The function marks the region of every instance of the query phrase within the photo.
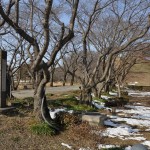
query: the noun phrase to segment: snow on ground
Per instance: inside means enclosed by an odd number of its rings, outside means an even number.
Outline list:
[[[72,146],[69,145],[64,143],[61,143],[61,145],[67,147],[68,149],[72,149]]]
[[[112,121],[117,122],[125,122],[130,125],[134,126],[135,124],[136,126],[149,127],[150,125],[150,121],[148,120],[143,120],[137,119],[127,118],[117,117],[116,119],[112,119]]]
[[[115,92],[109,92],[109,95],[113,96],[117,96],[118,94]]]
[[[100,102],[96,100],[93,100],[92,103],[96,108],[100,109],[104,109],[106,107],[104,105],[105,103]]]
[[[125,114],[133,114],[132,118],[142,119],[146,120],[150,120],[150,107],[140,106],[135,106],[127,105],[125,107],[130,109],[124,109],[120,110],[122,109],[117,109],[116,112],[123,112]]]
[[[105,100],[109,100],[107,99],[112,98],[110,97],[105,95],[101,95],[101,98]]]
[[[144,141],[142,144],[147,146],[150,147],[150,141]]]
[[[141,134],[139,133],[140,129],[135,129],[130,126],[144,127],[146,128],[145,131],[150,131],[150,127],[149,129],[150,123],[150,107],[141,106],[141,103],[139,103],[135,105],[137,106],[126,105],[125,108],[126,109],[117,109],[116,111],[118,115],[122,114],[124,117],[116,116],[107,116],[110,118],[106,120],[105,119],[104,124],[109,127],[104,131],[99,134],[101,136],[105,136],[113,138],[117,137],[118,138],[122,140],[136,140],[140,143],[149,147],[150,149],[150,141],[147,141],[145,137]],[[96,100],[93,100],[93,105],[99,109],[107,109],[111,110],[111,108],[105,107],[103,103]],[[144,96],[150,96],[150,92],[135,92],[131,92],[130,90],[129,95],[137,95],[141,97]],[[104,148],[108,148],[119,147],[116,145],[105,145],[99,144],[98,147],[99,149]],[[55,111],[50,113],[53,117],[54,115],[54,114],[60,111],[65,111],[65,109],[61,109],[59,110],[55,110]],[[108,100],[110,97],[102,95],[101,98]],[[115,96],[117,95],[117,93],[111,92],[108,94]],[[78,150],[90,150],[90,148],[81,148]],[[131,146],[129,146],[124,149],[126,150],[131,150]],[[62,145],[65,146],[69,148],[69,145],[66,144]],[[127,115],[129,117],[125,117]]]
[[[66,111],[66,109],[64,108],[59,108],[61,109],[50,110],[49,108],[49,112],[52,119],[55,119],[56,118],[56,114],[60,112]]]
[[[150,96],[150,92],[146,92],[136,91],[129,90],[128,93],[129,96],[138,97],[143,97]]]
[[[98,147],[98,149],[103,149],[101,148],[105,149],[104,148],[106,149],[111,148],[120,147],[117,145],[109,145],[99,144]]]
[[[150,141],[146,141],[146,138],[141,134],[139,134],[139,129],[134,129],[129,125],[140,127],[144,127],[146,128],[145,131],[150,131],[150,127],[149,129],[150,123],[150,109],[149,107],[141,106],[136,106],[126,105],[126,108],[124,109],[117,109],[117,113],[119,114],[121,112],[125,114],[131,114],[131,115],[130,119],[129,117],[125,118],[127,117],[112,116],[108,116],[109,118],[103,123],[107,126],[109,126],[102,134],[102,136],[106,136],[114,138],[116,137],[123,140],[136,140],[140,142],[140,143],[149,147],[150,149]],[[129,146],[124,149],[126,150],[131,150],[131,146]],[[110,127],[111,125],[111,129]]]
[[[133,147],[129,146],[124,149],[126,150],[131,150],[131,148]]]
[[[66,108],[60,108],[53,110],[49,109],[49,113],[52,119],[55,119],[57,114],[60,112],[67,112],[71,114],[72,112],[73,114],[73,110],[66,110]]]
[[[120,139],[124,140],[130,138],[128,137],[132,137],[139,136],[138,131],[140,130],[136,129],[132,129],[132,128],[128,126],[129,127],[125,126],[117,126],[119,127],[111,128],[107,128],[102,134],[102,136],[106,136],[114,138],[117,137]]]
[[[117,124],[108,119],[109,120],[104,121],[104,123],[106,126],[117,127],[120,125],[118,124]]]
[[[107,116],[111,119],[107,119],[104,123],[106,126],[110,126],[103,132],[101,136],[116,137],[117,137],[123,140],[128,140],[128,139],[140,141],[144,141],[147,139],[141,134],[139,134],[139,130],[138,129],[134,129],[129,125],[135,126],[135,125],[139,127],[146,127],[147,129],[144,131],[148,131],[150,130],[148,127],[150,126],[150,107],[140,106],[139,105],[141,105],[141,103],[136,106],[127,105],[126,104],[125,109],[118,109],[115,111],[119,114],[123,113],[122,114],[122,115],[124,114],[124,117],[114,116]],[[105,104],[98,101],[94,100],[93,103],[98,109],[110,109],[112,108],[107,108],[103,105]],[[128,116],[126,119],[125,115],[126,115],[130,114],[131,115],[130,119]],[[104,96],[102,96],[103,99],[108,99],[107,95],[106,97]],[[124,124],[121,123],[123,122]]]
[[[108,107],[103,106],[105,105],[105,103],[95,100],[93,100],[92,103],[97,109],[105,109],[111,111],[112,111],[112,109]]]

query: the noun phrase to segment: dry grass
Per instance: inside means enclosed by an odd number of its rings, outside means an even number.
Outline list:
[[[84,147],[86,146],[93,147],[95,150],[98,143],[101,143],[101,139],[100,136],[96,135],[91,132],[93,130],[97,130],[97,128],[92,128],[87,124],[74,125],[70,126],[67,130],[62,131],[59,135],[52,136],[40,135],[41,136],[32,133],[30,129],[30,126],[35,123],[34,119],[30,115],[26,117],[12,116],[4,115],[0,115],[0,146],[2,150],[13,150],[11,149],[20,150],[65,150],[65,147],[60,144],[62,143],[66,143],[70,145],[75,149],[79,149],[80,147]]]
[[[103,137],[100,136],[101,132],[107,128],[105,127],[92,127],[90,126],[86,123],[77,123],[76,119],[71,116],[67,117],[67,122],[69,125],[62,131],[57,135],[53,136],[43,135],[37,135],[31,132],[30,127],[34,124],[36,123],[32,114],[32,108],[24,107],[19,107],[18,109],[6,114],[0,114],[0,149],[5,150],[59,150],[65,150],[69,149],[61,145],[61,143],[65,143],[70,145],[72,146],[74,150],[77,150],[82,147],[86,148],[89,147],[93,149],[91,150],[96,150],[98,144],[113,144],[122,146],[126,146],[135,144],[139,143],[139,141],[129,140],[121,140],[117,138]],[[139,102],[146,106],[150,106],[150,104],[148,100],[148,98],[130,98],[130,102],[132,103]],[[143,134],[143,137],[147,138],[147,140],[150,140],[150,133],[145,131],[141,129],[141,134]],[[59,98],[63,95],[52,95],[54,99],[59,97]],[[105,112],[103,109],[103,113]]]

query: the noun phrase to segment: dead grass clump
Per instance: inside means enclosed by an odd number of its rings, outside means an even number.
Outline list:
[[[62,127],[67,128],[71,126],[73,126],[79,124],[81,122],[79,117],[76,115],[65,112],[61,112],[59,115],[58,117],[57,115],[57,121]]]
[[[77,144],[75,145],[80,145],[80,147],[83,146],[83,148],[86,144],[86,147],[93,147],[97,148],[98,143],[101,143],[102,141],[102,136],[101,138],[100,134],[103,129],[103,127],[90,126],[88,123],[85,122],[81,123],[82,124],[72,126],[69,130],[68,137],[69,135],[74,142],[75,143]]]

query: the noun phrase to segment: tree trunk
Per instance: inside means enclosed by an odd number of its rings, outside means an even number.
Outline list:
[[[34,114],[37,120],[41,121],[42,120],[43,120],[42,116],[41,111],[42,98],[45,97],[45,91],[44,93],[46,84],[49,80],[49,74],[47,69],[45,73],[43,72],[45,71],[40,71],[36,73],[36,81],[35,79],[36,84],[34,92]]]
[[[19,69],[18,77],[16,85],[14,85],[14,89],[17,90],[20,83],[21,78],[21,74]]]
[[[35,88],[34,99],[34,115],[36,119],[42,122],[43,121],[44,121],[53,128],[58,131],[59,129],[59,128],[56,122],[51,117],[49,113],[49,109],[48,108],[46,99],[45,90],[46,83],[48,83],[48,82],[50,78],[50,77],[49,73],[48,68],[44,68],[41,73],[41,71],[40,70],[37,74],[36,72],[36,82],[37,86],[36,87],[38,88]]]
[[[33,76],[32,81],[32,89],[35,89],[35,78]]]
[[[120,85],[118,85],[118,96],[121,97],[121,92]]]
[[[71,78],[70,85],[73,86],[74,82],[75,75],[74,72],[71,76]]]
[[[64,87],[66,83],[67,74],[67,73],[64,74],[63,85]]]
[[[91,105],[92,103],[92,97],[91,92],[92,92],[91,88],[87,88],[83,87],[82,90],[82,103],[84,103],[88,105]]]
[[[95,97],[98,97],[98,91],[97,87],[93,87]]]
[[[98,98],[101,98],[102,91],[105,85],[105,83],[103,82],[99,84],[98,93]]]
[[[36,92],[35,94],[34,92],[34,114],[36,119],[40,121],[42,120],[41,107],[42,102],[42,98],[44,97],[43,93],[44,89],[44,85],[40,84],[38,87],[37,91]]]
[[[107,83],[106,82],[105,87],[104,89],[106,93],[109,93],[110,86],[109,88],[109,83]]]
[[[118,79],[116,79],[117,84],[118,86],[117,85],[118,93],[118,97],[121,97],[121,92],[120,83]]]
[[[51,72],[50,81],[50,87],[53,87],[54,77],[54,71]]]

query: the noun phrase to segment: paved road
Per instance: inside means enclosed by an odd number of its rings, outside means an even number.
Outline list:
[[[61,91],[61,93],[69,91],[73,91],[79,89],[79,86],[77,85],[73,85],[75,86],[66,86],[62,87],[64,86],[56,87],[46,87],[46,93],[50,93],[55,94],[59,92],[60,93]],[[21,90],[13,91],[12,93],[15,97],[19,98],[32,97],[33,97],[34,90],[29,89],[31,90],[26,89],[28,90]]]

